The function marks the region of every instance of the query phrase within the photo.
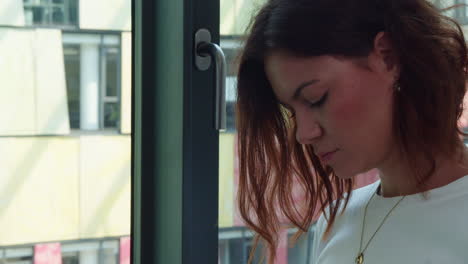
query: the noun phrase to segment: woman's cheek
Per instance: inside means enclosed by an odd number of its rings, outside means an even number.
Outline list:
[[[336,103],[330,107],[330,116],[336,129],[344,129],[349,130],[356,126],[359,126],[366,114],[363,105],[358,101],[351,97],[345,98],[336,99]]]

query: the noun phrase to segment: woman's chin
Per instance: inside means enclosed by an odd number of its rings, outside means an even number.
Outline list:
[[[332,167],[333,171],[337,177],[344,180],[353,178],[354,177],[359,174],[364,172],[363,170],[351,169],[347,169],[333,168]]]

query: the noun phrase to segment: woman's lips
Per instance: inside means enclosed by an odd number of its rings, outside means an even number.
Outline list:
[[[338,149],[335,150],[330,152],[326,152],[319,154],[319,156],[322,162],[328,162],[332,159],[334,155],[338,150]]]

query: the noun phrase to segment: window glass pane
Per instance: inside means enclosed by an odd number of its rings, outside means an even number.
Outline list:
[[[78,19],[78,15],[77,0],[67,0],[66,2],[63,0],[23,0],[24,5],[25,15],[26,24],[31,25],[35,24],[37,25],[41,24],[46,25],[77,25]]]
[[[9,258],[5,259],[1,262],[0,263],[16,264],[33,264],[32,257],[26,257],[22,258]]]
[[[244,242],[242,238],[238,239],[232,239],[228,240],[227,245],[228,251],[229,249],[229,257],[228,259],[230,264],[239,264],[246,263],[247,258],[246,249],[244,246]]]
[[[64,24],[65,22],[64,15],[64,11],[62,7],[53,7],[52,10],[52,23],[55,24]]]
[[[267,258],[268,260],[267,256],[264,255],[264,249],[261,243],[260,245],[260,242],[255,251],[254,257],[252,262],[255,263],[268,263]],[[245,246],[246,246],[246,250],[247,254],[246,259],[244,263],[247,263],[248,259],[253,248],[253,243],[250,239]]]
[[[62,264],[80,264],[79,261],[79,256],[77,252],[62,252]]]
[[[69,113],[70,125],[72,129],[80,129],[80,71],[80,50],[79,46],[66,46],[64,49],[65,66],[66,78],[67,92]]]
[[[70,2],[68,6],[68,10],[65,12],[68,12],[68,24],[73,25],[77,25],[78,21],[78,15],[77,0],[69,0]]]
[[[118,241],[107,241],[103,243],[102,248],[101,254],[102,258],[102,264],[114,264],[118,263],[119,245]]]
[[[17,264],[33,264],[33,251],[31,247],[26,247],[28,248],[7,248],[0,251],[0,263]]]
[[[120,128],[120,106],[121,102],[120,97],[121,64],[120,61],[121,47],[113,45],[109,46],[101,42],[108,37],[115,37],[115,35],[75,34],[64,34],[66,65],[66,71],[70,120],[72,128],[84,130],[97,130],[107,128]],[[74,50],[69,48],[74,46]],[[86,110],[81,109],[86,106]]]
[[[463,6],[465,13],[464,11],[465,20],[465,22],[467,17],[468,19],[468,7],[465,5],[468,5],[468,1],[464,0],[462,3],[466,6]]]
[[[304,234],[294,245],[294,241],[292,240],[295,230],[288,235],[288,264],[293,264],[308,263],[311,257],[311,253],[310,249],[312,249],[313,237],[313,233],[311,230],[308,234]]]
[[[34,12],[32,8],[26,8],[26,6],[24,11],[25,19],[25,24],[28,25],[32,25],[34,20]]]
[[[117,96],[118,94],[118,63],[119,59],[118,54],[118,49],[116,48],[110,48],[106,50],[106,96]]]
[[[30,9],[32,12],[32,24],[42,24],[46,22],[45,17],[45,11],[43,7],[33,7]]]
[[[107,128],[115,128],[119,126],[120,112],[120,108],[117,103],[105,103],[104,106],[104,127]]]

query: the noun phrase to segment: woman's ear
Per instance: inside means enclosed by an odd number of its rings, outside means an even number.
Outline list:
[[[396,76],[400,75],[399,74],[399,62],[397,53],[394,47],[390,37],[387,32],[379,32],[376,36],[374,40],[374,45],[372,55],[376,57],[374,58],[384,64],[380,66],[386,67],[382,70],[384,70],[391,72]]]

